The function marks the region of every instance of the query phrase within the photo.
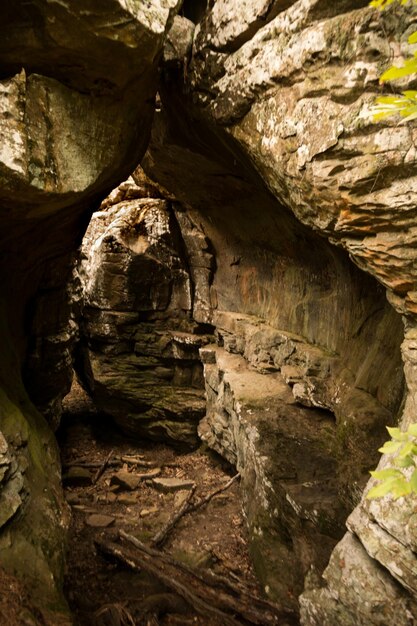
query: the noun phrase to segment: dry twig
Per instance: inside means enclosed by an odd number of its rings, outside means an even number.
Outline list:
[[[161,547],[164,543],[170,533],[174,528],[180,519],[187,514],[197,510],[207,504],[213,497],[226,490],[235,482],[240,475],[239,473],[233,477],[224,485],[216,489],[196,503],[191,505],[191,501],[196,489],[196,485],[193,486],[185,501],[180,508],[170,519],[164,527],[152,538],[151,543],[152,547]]]
[[[104,461],[97,470],[93,478],[92,484],[95,485],[104,472],[109,463],[110,460],[114,452],[114,449],[112,449],[107,456]]]
[[[195,483],[188,494],[186,499],[181,506],[168,521],[164,527],[157,533],[154,536],[151,540],[151,545],[155,547],[161,547],[164,543],[170,533],[176,525],[181,518],[189,511],[190,502],[194,494],[196,489]]]
[[[167,587],[182,597],[201,615],[218,619],[223,626],[253,625],[262,626],[288,626],[296,623],[294,613],[289,610],[256,597],[246,591],[242,582],[238,585],[232,584],[225,579],[203,572],[196,573],[190,568],[172,558],[144,545],[134,537],[120,530],[120,536],[132,546],[101,540],[95,543],[102,552],[115,558],[137,571],[144,571],[156,577]]]
[[[216,489],[210,493],[202,499],[193,505],[190,506],[187,513],[195,511],[199,509],[208,503],[214,497],[220,493],[226,490],[241,476],[238,472],[237,474],[230,479],[226,484]]]

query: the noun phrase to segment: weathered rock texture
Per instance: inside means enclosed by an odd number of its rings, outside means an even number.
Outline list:
[[[416,305],[415,243],[416,171],[413,126],[398,126],[395,121],[374,124],[368,109],[379,89],[377,76],[393,61],[401,61],[413,23],[412,8],[396,6],[380,14],[362,2],[331,3],[325,0],[279,2],[218,0],[210,4],[196,27],[192,54],[179,69],[167,64],[161,89],[162,109],[158,115],[143,168],[179,198],[197,209],[214,250],[217,268],[210,293],[220,343],[227,351],[241,355],[240,367],[258,368],[264,377],[275,377],[278,370],[292,387],[294,398],[302,404],[330,409],[336,417],[335,438],[340,444],[336,469],[339,491],[354,504],[366,480],[366,471],[377,460],[374,451],[384,434],[384,425],[398,418],[404,389],[399,347],[404,335],[400,317],[386,302],[384,287],[392,306],[407,317],[408,334],[402,348],[407,378],[404,421],[409,420],[416,390],[413,352]],[[414,534],[410,502],[361,504],[348,520],[349,532],[337,547],[327,568],[323,589],[309,590],[301,597],[303,624],[414,624],[416,559],[411,549]],[[252,431],[261,457],[263,444],[258,425],[264,412],[258,405],[250,418],[241,399],[242,389],[234,374],[237,361],[213,348],[213,363],[207,364],[208,413],[204,425],[204,437],[242,468],[246,461],[243,451]],[[314,457],[314,438],[309,434],[305,443],[309,459]],[[266,471],[250,460],[259,481]],[[289,525],[276,526],[282,542]],[[401,538],[399,528],[405,523],[409,539]],[[350,260],[373,277],[360,273]],[[281,567],[282,580],[291,575]],[[299,572],[291,572],[300,584]]]
[[[28,398],[20,380],[22,372],[31,397],[55,427],[61,399],[70,385],[71,369],[70,349],[76,335],[72,316],[76,314],[77,297],[69,293],[67,285],[74,263],[74,253],[85,229],[89,215],[107,193],[133,170],[147,146],[157,82],[157,69],[164,39],[180,4],[179,0],[63,2],[18,1],[0,6],[0,280],[1,288],[0,430],[5,437],[4,466],[1,488],[0,560],[3,566],[25,580],[41,612],[55,611],[48,623],[60,624],[58,609],[66,610],[60,591],[64,552],[65,510],[60,492],[59,460],[52,432]]]
[[[304,408],[295,401],[290,389],[279,372],[262,373],[251,367],[243,356],[212,344],[201,349],[205,373],[207,396],[207,413],[198,430],[202,439],[236,466],[242,477],[243,506],[246,513],[250,536],[250,549],[255,567],[268,594],[277,597],[296,608],[297,598],[303,587],[304,578],[310,570],[321,571],[327,562],[329,553],[343,533],[343,523],[349,509],[338,493],[338,465],[336,432],[331,414],[315,409]]]
[[[198,351],[209,339],[206,333],[212,329],[208,324],[210,311],[207,299],[212,270],[212,259],[204,233],[180,204],[167,199],[138,172],[137,179],[143,182],[137,186],[132,179],[122,185],[103,203],[102,210],[93,215],[83,243],[81,272],[84,299],[83,334],[85,346],[81,347],[78,367],[83,381],[98,407],[112,416],[125,431],[134,436],[168,440],[174,443],[195,445],[197,441],[197,424],[205,412],[203,373]]]
[[[161,102],[144,168],[177,198],[122,198],[121,219],[110,206],[102,213],[103,233],[92,247],[85,314],[89,345],[84,357],[85,380],[94,396],[126,427],[187,442],[193,437],[187,414],[173,421],[181,407],[181,394],[196,401],[193,420],[202,412],[198,352],[207,324],[215,325],[217,342],[203,349],[208,406],[200,435],[240,468],[256,564],[267,591],[294,605],[310,566],[320,573],[342,529],[342,517],[357,503],[387,423],[394,423],[402,407],[403,423],[415,418],[416,378],[415,129],[390,123],[373,124],[368,114],[382,69],[404,54],[407,35],[414,29],[412,8],[394,6],[380,15],[357,0],[264,0],[185,2],[182,17],[173,22],[180,0],[60,2],[20,1],[0,7],[1,92],[0,117],[0,262],[3,355],[0,364],[1,488],[5,525],[0,532],[0,558],[7,568],[27,578],[44,613],[58,602],[64,519],[55,449],[50,429],[27,397],[19,378],[22,371],[32,398],[51,417],[68,385],[78,294],[65,286],[73,268],[73,253],[85,228],[86,214],[99,206],[102,197],[131,172],[146,147],[163,41],[169,27],[161,89]],[[414,499],[393,503],[388,499],[372,504],[362,501],[348,518],[349,533],[337,544],[320,585],[310,578],[300,601],[303,624],[414,624],[416,585]],[[60,373],[54,384],[45,385],[45,366]],[[402,340],[406,380],[405,398],[400,350]],[[406,339],[398,312],[406,315]],[[167,396],[156,397],[157,383]],[[133,375],[142,385],[129,384]]]
[[[363,499],[346,521],[349,531],[336,548],[324,573],[326,584],[322,589],[310,589],[301,596],[302,623],[329,626],[336,621],[343,625],[389,624],[412,625],[417,624],[417,611],[416,512],[416,499],[414,495],[396,501],[389,495],[379,500],[370,502]],[[406,427],[415,420],[416,412],[417,363],[415,354],[416,346],[416,331],[414,327],[406,332],[402,348],[408,392],[402,416],[402,424]],[[383,455],[379,468],[390,467],[390,457]],[[371,480],[367,488],[373,485]]]
[[[293,210],[298,219],[347,249],[358,264],[387,286],[398,309],[402,311],[417,312],[413,304],[416,281],[413,265],[415,206],[415,165],[414,130],[391,122],[382,125],[372,124],[368,110],[375,93],[380,72],[384,64],[401,61],[405,42],[413,22],[413,9],[396,7],[383,14],[369,8],[359,9],[362,3],[354,2],[337,5],[321,0],[293,2],[287,10],[281,3],[249,2],[251,15],[237,17],[233,1],[218,2],[200,25],[195,39],[190,78],[194,100],[203,111],[206,117],[225,127],[225,133],[236,140],[278,199]],[[399,227],[408,234],[406,238],[397,236]]]

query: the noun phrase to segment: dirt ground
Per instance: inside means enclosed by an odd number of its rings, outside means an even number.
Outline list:
[[[190,481],[196,485],[192,503],[197,501],[228,482],[235,472],[224,460],[204,447],[192,452],[180,452],[159,443],[136,443],[122,435],[103,415],[98,414],[82,389],[76,383],[65,401],[63,423],[58,437],[61,447],[66,498],[72,509],[72,525],[70,530],[65,591],[78,626],[119,626],[144,623],[135,619],[132,607],[158,594],[165,594],[166,613],[157,617],[161,626],[188,625],[223,626],[222,621],[200,616],[177,597],[166,597],[167,590],[155,579],[142,572],[138,573],[104,557],[95,547],[95,539],[115,536],[115,531],[124,530],[146,544],[182,504],[190,491]],[[160,550],[193,568],[209,569],[233,580],[242,580],[259,596],[259,589],[249,560],[245,524],[241,510],[239,480],[235,480],[231,486],[217,495],[203,507],[182,517]],[[134,488],[127,488],[126,473],[132,475],[145,474]],[[152,478],[176,478],[176,484],[167,486],[154,483]],[[94,484],[94,478],[106,459],[110,460],[103,473]]]

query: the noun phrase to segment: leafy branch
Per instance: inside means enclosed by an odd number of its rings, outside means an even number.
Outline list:
[[[386,427],[392,439],[388,441],[378,450],[383,454],[393,455],[392,467],[370,472],[371,476],[380,482],[371,488],[366,495],[366,499],[375,499],[390,494],[396,499],[413,493],[417,494],[417,423],[413,423],[404,433],[398,428]],[[375,121],[397,114],[403,118],[400,123],[406,123],[417,118],[417,90],[408,90],[396,95],[378,97],[375,104],[371,109]],[[401,67],[392,66],[380,76],[380,83],[394,81],[409,76],[417,74],[417,49],[411,58],[407,59]],[[409,0],[372,0],[369,5],[382,10],[398,1],[402,6],[408,4]],[[417,44],[417,30],[409,36],[408,41],[410,45]],[[412,0],[413,5],[417,5],[417,0]]]
[[[417,118],[417,91],[413,90],[408,90],[396,95],[390,96],[383,96],[376,98],[376,104],[371,108],[371,112],[375,121],[397,114],[403,118],[401,124],[406,123]],[[380,83],[394,81],[417,73],[417,49],[411,58],[407,59],[401,67],[392,66],[383,73],[380,78]],[[397,1],[402,5],[407,5],[410,0],[372,0],[369,5],[382,10]],[[417,32],[413,32],[408,39],[409,45],[417,44]],[[413,4],[417,5],[417,0],[412,0]]]
[[[393,467],[377,471],[370,471],[372,477],[380,481],[380,483],[368,491],[366,499],[375,499],[386,495],[390,493],[394,499],[414,493],[417,493],[417,422],[410,425],[407,431],[403,432],[398,428],[394,428],[386,427],[392,439],[388,441],[378,450],[382,453],[394,456],[393,461]]]
[[[386,8],[392,4],[397,1],[399,1],[401,5],[407,5],[409,0],[372,0],[369,4],[369,6],[376,8],[381,9],[381,10]],[[417,0],[414,0],[414,3],[417,4]]]

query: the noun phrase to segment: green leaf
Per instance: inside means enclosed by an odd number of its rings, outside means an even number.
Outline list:
[[[369,4],[369,6],[377,8],[381,10],[382,10],[391,5],[396,0],[372,0]],[[407,4],[409,0],[401,0],[401,4]]]
[[[417,43],[417,31],[415,31],[409,36],[408,41],[409,44],[413,44]]]
[[[371,471],[370,473],[372,477],[378,480],[384,480],[390,478],[396,478],[403,477],[403,475],[401,471],[397,469],[393,468],[382,469],[384,470],[375,471]]]
[[[384,72],[380,78],[380,82],[385,82],[399,79],[404,77],[409,76],[417,72],[417,58],[412,58],[406,60],[403,66],[399,67],[393,66]]]
[[[398,454],[398,458],[401,459],[405,458],[412,453],[414,444],[413,441],[407,441],[403,446],[399,453]]]
[[[412,491],[415,493],[417,493],[417,467],[413,472],[410,479],[409,483]]]
[[[372,0],[369,4],[369,6],[374,7],[378,9],[383,10],[395,2],[395,0]],[[403,5],[407,5],[409,0],[400,0],[400,4]],[[417,3],[416,0],[412,0],[412,3],[415,4]]]
[[[370,499],[382,497],[388,494],[391,490],[393,485],[399,479],[395,478],[391,478],[382,482],[378,485],[370,489],[366,496],[367,499]]]
[[[400,431],[400,429],[395,427],[386,427],[387,430],[392,439],[396,440],[397,441],[406,441],[407,439],[407,434]]]
[[[389,110],[391,111],[384,110],[386,111],[371,112],[373,113],[373,119],[374,121],[378,121],[390,116],[394,115],[397,112],[395,111]]]
[[[404,124],[417,118],[417,107],[414,107],[415,110],[411,113],[407,114],[407,111],[403,112],[401,112],[401,116],[407,115],[401,120],[400,124]]]
[[[389,1],[387,0],[372,0],[369,5],[372,7],[377,8],[383,9],[386,5],[387,7],[386,1]]]
[[[391,486],[391,492],[392,496],[396,499],[410,494],[412,490],[410,483],[403,478],[395,481]]]
[[[412,423],[408,428],[406,432],[410,435],[414,437],[417,437],[417,423]]]
[[[394,96],[381,96],[376,99],[377,104],[384,104],[382,105],[388,104],[393,105],[396,109],[398,105],[398,103],[402,102],[401,96],[396,95]]]
[[[395,463],[398,467],[405,468],[415,465],[414,459],[411,455],[407,455],[405,458],[397,459],[395,459]]]
[[[382,453],[389,454],[393,454],[398,451],[398,449],[402,446],[401,442],[389,441],[388,441],[384,443],[384,445],[378,450]]]

